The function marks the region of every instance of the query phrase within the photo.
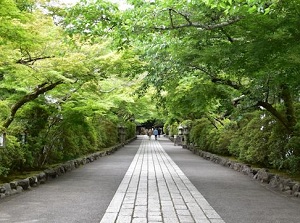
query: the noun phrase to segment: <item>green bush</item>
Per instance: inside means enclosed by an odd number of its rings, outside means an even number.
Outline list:
[[[117,126],[115,123],[108,120],[104,118],[99,117],[98,116],[97,121],[93,121],[93,124],[97,133],[98,147],[99,148],[101,149],[102,148],[110,147],[118,143],[118,133]]]
[[[126,129],[126,139],[128,139],[133,138],[136,134],[136,124],[132,122],[127,122],[125,123]]]
[[[182,125],[180,126],[186,127],[190,130],[192,128],[193,122],[192,120],[185,120],[180,123]]]
[[[164,134],[169,135],[169,124],[167,123],[165,123],[163,129]]]
[[[210,151],[210,143],[209,134],[212,130],[214,127],[210,122],[208,119],[204,118],[196,120],[195,121],[192,128],[190,132],[190,138],[191,142],[201,149],[201,150]]]
[[[163,130],[164,134],[169,135],[173,137],[174,135],[178,135],[178,124],[177,120],[173,118],[169,118],[164,124]]]
[[[299,152],[300,148],[299,149],[300,143],[300,137],[297,131],[292,137],[288,138],[288,144],[287,142],[284,148],[284,155],[283,153],[281,157],[283,157],[286,159],[280,159],[285,161],[281,164],[283,168],[288,170],[293,173],[300,172],[300,156]]]
[[[10,171],[17,170],[34,169],[41,168],[46,165],[62,162],[92,153],[99,150],[113,146],[119,143],[117,124],[114,122],[102,116],[97,116],[89,117],[84,110],[68,109],[59,113],[57,109],[51,109],[32,103],[27,105],[15,120],[7,136],[7,143],[6,147],[0,149],[0,176],[8,175]],[[136,127],[134,123],[130,122],[125,122],[126,130],[126,139],[134,137],[136,133]],[[26,133],[26,142],[22,142],[21,134]]]
[[[13,168],[16,169],[27,169],[40,167],[40,165],[45,149],[44,144],[45,146],[48,136],[47,132],[50,128],[49,120],[51,112],[50,113],[51,109],[47,108],[36,103],[29,103],[23,109],[15,119],[9,129],[8,134],[10,136],[14,136],[17,142],[24,152],[23,159],[24,157],[24,162],[18,167]],[[26,134],[26,142],[22,142],[22,134]]]
[[[192,127],[190,133],[190,141],[202,150],[210,152],[217,154],[225,155],[229,155],[228,146],[232,135],[230,131],[230,122],[223,124],[223,125],[218,122],[217,123],[213,123],[209,120],[206,118],[201,118],[203,119],[196,120],[192,125]]]
[[[93,126],[89,124],[89,122],[84,113],[74,110],[70,110],[64,113],[61,120],[56,125],[52,126],[51,130],[47,131],[47,136],[43,146],[44,148],[44,153],[46,157],[42,164],[47,163],[53,163],[76,158],[87,153],[95,151],[95,148],[97,148],[97,137],[94,130]]]
[[[173,123],[170,127],[170,132],[169,132],[172,137],[175,135],[178,135],[178,123],[177,122]]]
[[[6,138],[6,146],[2,148],[0,148],[0,176],[5,176],[10,173],[10,171],[16,170],[20,170],[24,165],[25,162],[26,164],[25,153],[26,151],[22,148],[17,138],[13,136],[7,135]]]
[[[209,150],[214,153],[227,156],[231,154],[228,150],[229,145],[231,140],[234,135],[235,131],[234,127],[234,123],[231,122],[227,120],[224,120],[223,125],[219,123],[215,124],[217,128],[212,128],[210,132],[209,133],[208,140],[210,141],[209,146]]]
[[[229,151],[236,156],[241,160],[253,164],[257,164],[265,167],[280,168],[284,168],[286,161],[288,150],[286,146],[289,140],[288,134],[284,130],[280,124],[271,116],[263,111],[257,111],[250,113],[246,114],[242,120],[238,123],[239,127],[235,135],[231,140],[229,147]]]
[[[277,120],[267,112],[263,111],[254,111],[243,115],[238,122],[223,119],[222,124],[219,122],[212,123],[209,119],[204,118],[194,121],[190,133],[190,139],[191,143],[195,144],[199,149],[217,154],[226,155],[231,155],[246,163],[259,165],[264,167],[288,170],[292,172],[298,171],[300,168],[300,135],[296,129],[292,136],[288,134]]]

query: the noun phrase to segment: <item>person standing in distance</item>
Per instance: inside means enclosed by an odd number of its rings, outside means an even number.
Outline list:
[[[154,136],[155,136],[155,140],[157,140],[158,132],[157,128],[155,128],[153,132]]]
[[[149,140],[151,140],[152,130],[153,129],[148,129],[147,132],[147,134],[149,138]]]

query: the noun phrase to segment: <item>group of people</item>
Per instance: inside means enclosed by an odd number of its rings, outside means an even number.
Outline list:
[[[147,128],[146,133],[148,136],[150,141],[152,135],[154,135],[156,141],[158,137],[160,137],[161,130],[156,128],[154,130],[152,129],[148,129]]]

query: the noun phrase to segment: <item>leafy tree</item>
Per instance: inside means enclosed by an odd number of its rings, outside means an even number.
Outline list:
[[[7,136],[7,146],[0,149],[1,156],[0,175],[6,175],[9,171],[34,168],[80,156],[113,145],[117,143],[117,122],[124,122],[128,127],[128,137],[132,137],[135,130],[131,117],[139,109],[133,102],[139,99],[131,95],[139,82],[129,79],[133,72],[141,73],[143,65],[135,55],[118,53],[109,48],[110,41],[97,38],[97,43],[80,42],[78,36],[71,40],[63,31],[61,27],[55,26],[53,19],[48,15],[31,5],[32,1],[4,1],[6,7],[0,9],[1,18],[3,22],[0,26],[0,47],[3,53],[0,57],[1,125],[1,132],[5,131]],[[148,106],[149,98],[145,98],[141,103]],[[73,137],[80,133],[81,137]]]
[[[217,92],[216,97],[228,107],[228,102],[236,97],[243,95],[242,100],[236,100],[235,103],[242,103],[247,108],[263,108],[270,112],[292,135],[297,122],[294,110],[296,97],[299,93],[296,85],[298,78],[295,60],[286,60],[291,56],[300,52],[295,48],[298,30],[289,27],[296,27],[298,22],[297,11],[299,6],[295,1],[270,4],[266,1],[248,1],[240,8],[234,7],[242,3],[238,1],[220,1],[218,5],[211,1],[205,1],[205,3],[193,3],[187,4],[176,1],[156,1],[155,3],[132,1],[138,7],[126,12],[139,22],[141,28],[137,32],[142,31],[148,33],[152,30],[158,31],[151,38],[156,37],[155,41],[143,48],[150,48],[144,58],[150,61],[148,81],[163,90],[170,85],[172,90],[182,80],[182,76],[197,76],[216,85],[223,85],[227,92],[232,91],[232,93],[222,99]],[[172,101],[177,96],[178,91],[173,91],[174,95],[170,94]],[[144,44],[149,40],[142,35]],[[206,92],[207,97],[211,97],[211,92]],[[192,97],[191,101],[197,101],[196,97]],[[194,104],[186,101],[190,107]],[[142,40],[138,39],[137,45]],[[225,103],[224,98],[229,99]],[[159,37],[162,33],[164,37]]]

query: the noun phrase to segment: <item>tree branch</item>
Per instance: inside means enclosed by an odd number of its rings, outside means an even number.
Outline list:
[[[206,67],[202,66],[197,66],[193,65],[189,67],[193,69],[199,70],[211,77],[217,76],[216,75],[216,74],[208,70]]]
[[[270,103],[263,101],[258,101],[256,104],[256,106],[260,106],[264,108],[269,112],[276,118],[277,118],[278,121],[289,131],[291,130],[289,124],[288,125],[287,121],[284,116],[273,107]]]
[[[222,33],[226,36],[229,42],[232,43],[234,42],[234,40],[222,26],[220,29]]]
[[[31,63],[31,65],[35,63],[36,61],[44,59],[53,58],[55,57],[53,56],[45,56],[41,57],[33,57],[35,58],[30,57],[26,58],[22,58],[16,61],[16,63],[20,64],[27,65]]]
[[[12,106],[10,113],[10,116],[8,117],[3,125],[4,128],[8,128],[14,119],[17,112],[20,108],[28,102],[35,100],[40,95],[55,88],[58,85],[62,84],[64,82],[62,81],[61,80],[53,83],[44,83],[38,86],[33,92],[29,93],[24,96]]]
[[[175,27],[174,26],[172,15],[172,9],[169,9],[169,15],[171,27]]]
[[[187,22],[187,23],[192,25],[192,23],[187,15],[184,14],[178,11],[171,8],[169,10],[170,14],[172,11],[177,14],[184,18]],[[173,28],[174,26],[173,25],[175,24],[172,24]]]
[[[188,28],[188,27],[199,28],[205,30],[211,30],[224,27],[235,23],[241,20],[241,18],[239,17],[234,18],[227,21],[222,22],[214,24],[208,24],[194,23],[189,20],[187,16],[177,12],[179,14],[184,17],[187,22],[186,24],[176,25],[178,26],[172,25],[169,27],[162,26],[158,27],[152,27],[156,30],[170,30]],[[177,11],[173,10],[171,10],[175,12]]]
[[[189,66],[193,69],[195,69],[199,70],[208,75],[213,83],[226,85],[231,87],[237,90],[239,90],[241,89],[241,85],[231,80],[227,79],[220,78],[214,73],[210,71],[205,67],[197,66]]]
[[[230,43],[233,43],[234,41],[234,40],[224,28],[225,27],[221,27],[220,30],[227,38]],[[213,17],[212,16],[212,21],[215,22],[217,21],[217,19]]]
[[[214,83],[217,83],[229,86],[237,90],[240,90],[241,88],[241,86],[237,83],[231,80],[227,79],[220,78],[216,77],[214,77],[210,80]]]

